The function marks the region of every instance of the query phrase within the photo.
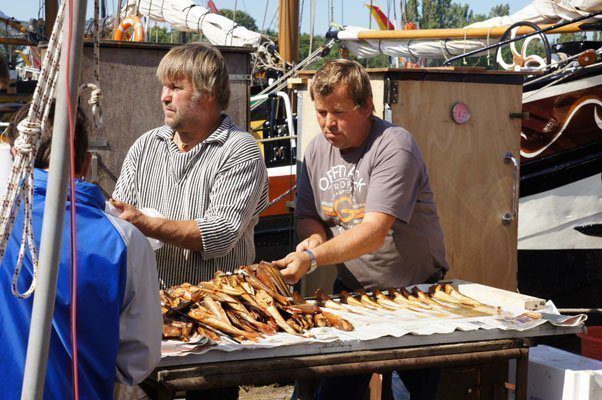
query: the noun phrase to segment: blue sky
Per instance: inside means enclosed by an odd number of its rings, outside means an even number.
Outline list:
[[[245,11],[255,18],[258,28],[262,27],[266,5],[268,10],[264,27],[268,28],[272,22],[272,29],[277,30],[278,16],[274,17],[278,4],[278,0],[213,0],[218,8],[228,8],[233,9],[236,3],[238,9]],[[364,4],[370,2],[359,0],[334,0],[334,18],[335,22],[344,24],[368,27],[369,16],[368,11]],[[10,16],[22,20],[27,20],[38,15],[38,11],[44,0],[1,0],[0,11]],[[511,13],[517,11],[531,2],[530,0],[453,0],[458,3],[468,4],[475,13],[487,14],[493,5],[509,3]],[[316,15],[314,32],[321,35],[327,30],[329,11],[329,0],[316,0]],[[310,26],[310,0],[300,0],[300,4],[304,5],[302,15],[302,32],[309,32]],[[399,5],[400,1],[380,0],[373,0],[373,4],[379,6],[386,13],[388,3]],[[107,0],[108,11],[112,12],[116,6],[117,0]],[[92,8],[93,0],[88,0],[88,15],[92,15]],[[192,0],[201,5],[205,5],[207,0]],[[390,15],[392,20],[393,11]]]

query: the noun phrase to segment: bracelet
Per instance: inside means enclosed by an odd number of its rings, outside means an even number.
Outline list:
[[[304,250],[303,252],[307,254],[309,256],[310,262],[310,267],[308,271],[307,270],[307,274],[310,274],[316,270],[318,265],[317,264],[317,260],[315,254],[310,250]]]

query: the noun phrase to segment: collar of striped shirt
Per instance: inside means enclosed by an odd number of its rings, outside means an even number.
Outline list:
[[[232,122],[229,116],[225,114],[221,114],[223,119],[221,123],[215,131],[201,143],[217,143],[224,144],[228,138],[229,133],[233,126]],[[161,139],[165,140],[169,140],[173,138],[174,134],[174,130],[170,127],[164,124],[155,131],[155,136]]]

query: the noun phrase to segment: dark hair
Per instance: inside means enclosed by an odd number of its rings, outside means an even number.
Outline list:
[[[87,155],[89,122],[82,108],[78,106],[76,117],[74,137],[75,161],[75,170],[80,173]],[[51,107],[47,124],[48,124],[46,131],[41,133],[41,139],[37,151],[34,163],[34,168],[47,169],[49,165],[51,149],[52,131],[55,104],[53,100]],[[12,117],[9,125],[8,136],[9,142],[12,148],[16,139],[19,135],[17,124],[27,117],[31,103],[27,103],[18,110]]]

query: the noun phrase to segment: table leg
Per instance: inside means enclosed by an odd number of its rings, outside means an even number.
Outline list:
[[[516,377],[515,396],[515,400],[527,400],[527,392],[528,370],[528,348],[524,348],[526,349],[521,349],[521,356],[517,358],[516,365]]]
[[[382,379],[381,396],[381,400],[392,400],[392,371],[387,371],[382,373]]]

